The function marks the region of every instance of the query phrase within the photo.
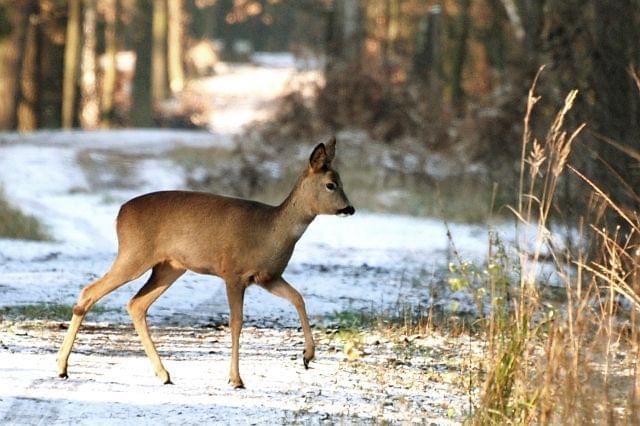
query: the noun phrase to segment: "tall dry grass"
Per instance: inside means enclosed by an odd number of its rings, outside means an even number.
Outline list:
[[[605,191],[569,163],[570,153],[585,125],[567,130],[566,119],[578,94],[571,90],[543,140],[536,139],[531,130],[531,115],[541,98],[535,94],[537,75],[528,96],[522,145],[518,199],[511,209],[517,218],[517,286],[504,264],[505,260],[494,247],[490,248],[486,286],[491,305],[481,327],[486,336],[487,352],[481,367],[481,390],[470,422],[476,424],[614,424],[640,424],[640,381],[637,370],[638,348],[638,325],[637,312],[640,307],[640,251],[639,247],[640,219],[637,212],[612,200]],[[552,208],[559,208],[555,197],[559,182],[569,173],[575,174],[592,190],[591,207],[572,228],[581,237],[575,252],[557,245],[556,235],[550,230]],[[542,270],[552,266],[554,270],[553,279],[564,288],[564,303],[553,303],[541,296]]]

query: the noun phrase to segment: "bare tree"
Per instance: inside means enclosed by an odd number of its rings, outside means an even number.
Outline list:
[[[167,98],[167,82],[168,84],[167,71],[167,0],[153,0],[153,18],[152,31],[153,35],[152,48],[152,86],[151,90],[152,94],[153,106]]]
[[[74,127],[75,114],[76,108],[78,78],[80,61],[81,37],[81,0],[68,0],[68,17],[65,43],[63,88],[62,107],[62,128],[70,128]]]
[[[2,74],[0,78],[3,83],[0,87],[0,95],[4,101],[0,106],[0,127],[7,129],[14,129],[18,126],[17,108],[21,98],[20,85],[20,78],[22,71],[30,16],[33,8],[33,0],[19,1],[13,10],[3,9],[7,16],[1,16],[6,22],[0,19],[2,25],[7,25],[7,27],[0,29],[0,35],[8,37],[0,43],[0,69]],[[3,32],[2,29],[9,31],[10,26],[9,34]],[[0,8],[0,13],[4,11]]]
[[[470,0],[461,0],[460,5],[460,10],[458,20],[458,28],[457,41],[454,48],[453,55],[453,60],[451,76],[451,97],[454,109],[460,113],[462,108],[464,93],[462,85],[463,72],[466,59],[471,22],[470,17]]]
[[[80,124],[82,128],[91,129],[97,128],[99,123],[99,110],[97,92],[96,65],[96,0],[84,0],[83,39],[81,69],[81,95]]]
[[[442,12],[440,6],[433,6],[420,21],[417,34],[416,51],[414,55],[413,61],[414,72],[417,78],[428,85],[431,95],[439,98],[441,63],[441,24]]]
[[[133,35],[133,39],[136,56],[136,61],[133,85],[133,104],[131,112],[131,121],[134,126],[143,127],[150,127],[153,123],[153,112],[151,90],[151,52],[152,24],[151,20],[152,6],[151,0],[138,0],[135,14],[134,23],[137,30]]]
[[[38,107],[39,93],[39,80],[38,80],[40,25],[39,19],[40,9],[38,0],[32,0],[27,7],[27,19],[26,30],[24,34],[24,39],[20,40],[19,45],[22,46],[21,51],[21,57],[18,62],[19,65],[17,70],[18,86],[16,93],[16,116],[15,121],[17,129],[21,131],[35,130],[39,123],[39,111]]]
[[[168,13],[169,17],[168,26],[168,60],[169,82],[170,89],[173,94],[180,92],[184,86],[184,81],[183,52],[182,48],[184,40],[184,25],[183,0],[168,0]]]
[[[101,110],[102,126],[107,128],[111,126],[114,115],[114,101],[117,79],[117,65],[116,60],[118,48],[117,40],[120,5],[120,0],[106,0],[107,2],[104,13],[105,21],[105,57],[104,74],[102,82]]]

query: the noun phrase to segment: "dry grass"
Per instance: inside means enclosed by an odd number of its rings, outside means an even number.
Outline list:
[[[9,204],[4,195],[5,194],[0,187],[0,238],[9,238],[31,240],[49,240],[50,238],[46,231],[36,218],[26,215],[19,210]]]
[[[457,256],[455,241],[451,239],[454,256],[449,284],[456,289],[471,292],[478,304],[479,317],[473,324],[430,310],[408,309],[390,316],[381,312],[370,315],[342,313],[335,318],[345,339],[353,341],[356,349],[363,329],[374,329],[396,340],[401,336],[428,335],[436,328],[450,336],[470,334],[485,343],[481,357],[470,348],[459,347],[459,383],[467,390],[471,408],[467,423],[472,424],[640,424],[640,380],[637,363],[640,349],[637,312],[640,308],[640,217],[636,211],[613,200],[604,189],[569,164],[571,151],[585,125],[567,130],[565,123],[578,93],[570,91],[544,138],[538,140],[529,129],[532,113],[540,98],[535,94],[535,81],[528,97],[524,128],[519,189],[515,204],[509,208],[516,217],[516,246],[505,247],[494,230],[489,233],[487,265],[475,266]],[[562,211],[563,206],[556,196],[556,190],[570,172],[577,175],[592,192],[589,208],[573,222],[571,232],[578,235],[576,249],[558,243],[562,238],[551,230],[552,212]],[[544,291],[550,287],[543,272],[552,269],[555,293],[551,299]],[[628,153],[631,148],[620,147],[621,152]]]
[[[592,208],[572,227],[582,235],[577,253],[556,247],[553,234],[549,229],[551,210],[562,207],[555,203],[556,188],[567,171],[570,151],[583,126],[568,131],[564,123],[577,95],[576,91],[570,92],[543,141],[537,140],[529,130],[532,111],[540,98],[535,96],[535,81],[528,98],[521,160],[520,187],[516,206],[511,208],[517,219],[518,286],[505,274],[488,274],[485,282],[491,306],[486,317],[482,318],[487,353],[480,367],[480,394],[470,422],[476,424],[531,424],[638,423],[638,385],[636,366],[638,338],[635,310],[640,307],[638,273],[637,238],[639,227],[638,216],[612,201],[605,192],[580,172],[572,168],[594,191]],[[541,268],[547,259],[553,263],[556,277],[564,286],[565,303],[554,306],[543,299],[540,293]],[[624,223],[624,227],[602,227],[607,208]],[[503,261],[490,249],[488,269],[502,269]],[[587,250],[588,242],[594,242],[598,250]]]

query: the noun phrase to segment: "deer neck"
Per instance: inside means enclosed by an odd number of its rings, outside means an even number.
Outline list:
[[[296,184],[289,195],[277,208],[276,221],[275,226],[276,232],[280,235],[295,242],[300,238],[308,226],[314,219],[316,214],[311,211],[309,207],[304,201],[301,196],[301,178]]]

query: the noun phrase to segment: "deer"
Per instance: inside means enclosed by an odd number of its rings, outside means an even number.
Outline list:
[[[332,166],[335,155],[336,140],[334,136],[325,144],[320,142],[313,150],[306,166],[289,194],[281,204],[274,206],[250,200],[194,191],[165,191],[149,193],[129,200],[120,207],[116,222],[118,248],[115,260],[107,273],[81,290],[72,311],[72,317],[57,358],[58,376],[67,379],[68,359],[79,329],[87,313],[93,305],[106,295],[151,270],[150,278],[127,304],[127,309],[145,352],[162,384],[172,384],[171,379],[150,336],[147,323],[147,310],[186,270],[221,277],[225,283],[229,312],[229,325],[232,343],[229,382],[233,388],[244,388],[239,369],[240,336],[243,323],[243,302],[246,288],[255,284],[273,294],[290,302],[297,311],[304,336],[303,365],[306,370],[315,356],[315,345],[303,298],[299,292],[282,277],[298,241],[317,215],[353,215],[355,210],[345,194],[339,174]]]

